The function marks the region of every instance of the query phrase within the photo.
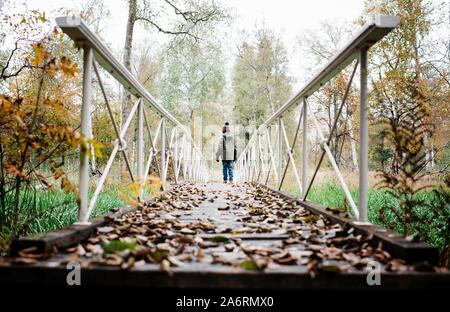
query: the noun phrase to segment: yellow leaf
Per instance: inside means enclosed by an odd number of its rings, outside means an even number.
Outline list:
[[[46,60],[48,56],[48,54],[44,47],[39,43],[32,45],[33,55],[33,56],[31,60],[32,65],[36,66],[40,66],[44,60]]]
[[[3,97],[2,97],[1,101],[1,105],[0,106],[2,111],[6,113],[8,113],[12,111],[13,107],[12,103],[7,99]]]

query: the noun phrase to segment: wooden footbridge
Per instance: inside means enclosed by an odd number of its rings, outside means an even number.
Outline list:
[[[315,289],[361,289],[373,287],[367,280],[369,269],[380,270],[381,288],[405,288],[412,289],[448,287],[449,274],[436,272],[437,251],[420,242],[410,242],[401,236],[374,226],[352,224],[350,219],[337,216],[332,212],[309,202],[303,203],[291,197],[257,184],[228,185],[219,183],[197,184],[186,183],[174,187],[168,192],[137,207],[128,207],[92,221],[91,225],[74,225],[58,231],[15,241],[12,247],[15,256],[2,259],[0,266],[0,282],[12,284],[66,285],[69,264],[81,264],[81,284],[89,286],[135,286],[165,288],[258,288]]]
[[[56,231],[18,239],[11,244],[9,256],[0,258],[0,285],[65,285],[73,283],[91,286],[136,286],[160,288],[285,289],[450,289],[450,273],[437,266],[438,252],[425,243],[413,241],[367,222],[368,129],[367,120],[367,50],[398,24],[398,17],[378,16],[362,28],[350,42],[300,91],[254,132],[236,164],[236,185],[208,182],[207,162],[194,143],[188,130],[156,101],[123,66],[81,20],[69,17],[57,18],[58,25],[84,52],[81,128],[83,135],[91,136],[90,104],[91,100],[92,72],[96,75],[117,136],[112,153],[100,178],[96,180],[93,195],[89,198],[89,155],[81,153],[79,218],[76,224]],[[354,66],[352,79],[359,65],[361,90],[360,147],[359,173],[360,177],[359,204],[355,203],[328,148],[329,140],[325,138],[313,114],[309,113],[307,98],[353,61]],[[141,185],[139,203],[90,220],[91,212],[118,153],[123,154],[132,181]],[[306,200],[308,193],[325,155],[329,159],[344,190],[350,210],[342,213]],[[121,127],[116,124],[101,77],[100,67],[122,84],[137,99],[127,119]],[[308,120],[315,126],[323,151],[319,164],[311,177],[307,174]],[[163,184],[170,185],[163,193],[145,199],[144,189],[150,167],[155,160]],[[137,120],[136,167],[128,160],[123,136],[136,116]],[[290,143],[282,119],[297,105],[303,105],[294,139]],[[302,196],[297,198],[279,191],[290,167]],[[302,166],[300,175],[295,164],[293,150],[301,129],[302,142]],[[156,111],[160,118],[154,132],[146,114],[147,108]],[[329,137],[331,137],[348,93],[350,81],[344,99]],[[174,183],[169,183],[167,175],[170,163]],[[80,281],[70,273],[79,268]],[[276,147],[271,146],[274,132]],[[276,181],[272,189],[269,181]]]

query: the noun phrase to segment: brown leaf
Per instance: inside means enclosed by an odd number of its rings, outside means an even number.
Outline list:
[[[104,264],[112,266],[120,266],[123,262],[123,258],[118,255],[114,254],[108,254],[105,259]]]
[[[344,270],[340,267],[336,265],[321,265],[317,268],[321,271],[329,273],[339,273],[343,271]]]
[[[171,264],[170,263],[167,259],[165,259],[161,261],[160,266],[161,270],[167,272],[171,275],[172,273],[170,268]]]
[[[17,257],[13,259],[13,262],[19,264],[30,264],[37,263],[38,261],[38,259],[34,258],[21,257]]]
[[[217,264],[230,265],[234,264],[229,260],[224,258],[218,255],[214,255],[216,254],[212,255],[213,259],[212,264]]]
[[[229,252],[233,251],[235,247],[233,244],[227,244],[224,246],[226,251]]]
[[[109,226],[104,226],[106,227],[101,227],[97,228],[97,231],[102,234],[110,233],[110,232],[114,231],[114,228]]]

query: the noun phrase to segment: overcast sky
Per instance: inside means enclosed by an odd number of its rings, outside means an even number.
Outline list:
[[[281,35],[289,55],[291,75],[299,82],[306,80],[300,74],[301,63],[296,39],[304,30],[318,28],[322,21],[332,19],[352,22],[360,16],[363,8],[363,0],[241,0],[218,0],[234,10],[236,17],[233,23],[233,27],[230,31],[230,36],[226,36],[227,40],[224,44],[229,47],[228,51],[233,55],[237,43],[242,37],[242,30],[246,29],[250,32],[255,29],[255,25],[263,23],[268,27],[273,29]],[[112,16],[106,21],[107,27],[103,35],[117,53],[122,50],[126,27],[127,9],[125,0],[109,0],[105,2],[110,10]],[[20,0],[30,9],[37,9],[46,11],[48,16],[53,17],[57,9],[64,7],[73,7],[83,0],[62,1],[52,0]],[[135,41],[137,45],[143,41],[147,42],[163,40],[164,35],[156,34],[149,35],[143,28],[137,27],[135,33]]]
[[[363,0],[255,0],[215,0],[223,3],[236,11],[238,17],[235,22],[236,26],[240,28],[247,28],[251,29],[257,22],[265,21],[268,26],[278,30],[283,30],[290,35],[294,36],[305,29],[312,28],[320,24],[322,20],[333,18],[344,19],[351,21],[355,19],[361,14],[363,6]],[[125,0],[107,0],[105,2],[111,10],[111,19],[108,24],[110,28],[109,34],[111,38],[116,38],[124,35],[126,22],[127,9]],[[74,0],[70,1],[64,0],[21,0],[31,9],[38,9],[50,12],[62,7],[73,6],[73,3],[81,2],[84,0]]]

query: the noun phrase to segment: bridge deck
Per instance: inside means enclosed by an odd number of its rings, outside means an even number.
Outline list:
[[[419,243],[401,241],[395,234],[384,231],[384,236],[374,235],[373,227],[362,228],[348,223],[348,219],[338,217],[309,205],[303,206],[295,200],[277,192],[255,185],[226,185],[219,183],[204,184],[183,184],[138,208],[126,213],[116,213],[93,223],[95,227],[82,228],[75,226],[55,233],[16,242],[12,248],[36,245],[17,252],[14,257],[0,258],[0,283],[33,283],[59,285],[65,285],[67,273],[66,264],[72,261],[81,263],[83,285],[122,285],[160,287],[227,288],[369,288],[366,281],[368,264],[373,260],[381,265],[383,288],[396,288],[449,287],[450,277],[448,273],[437,273],[440,269],[429,264],[407,261],[408,249],[417,251],[433,262],[433,250]],[[400,255],[406,255],[404,259],[396,258],[386,251],[383,246],[389,246]],[[84,236],[90,236],[79,244],[71,245]],[[46,252],[46,244],[50,244],[52,251]]]

